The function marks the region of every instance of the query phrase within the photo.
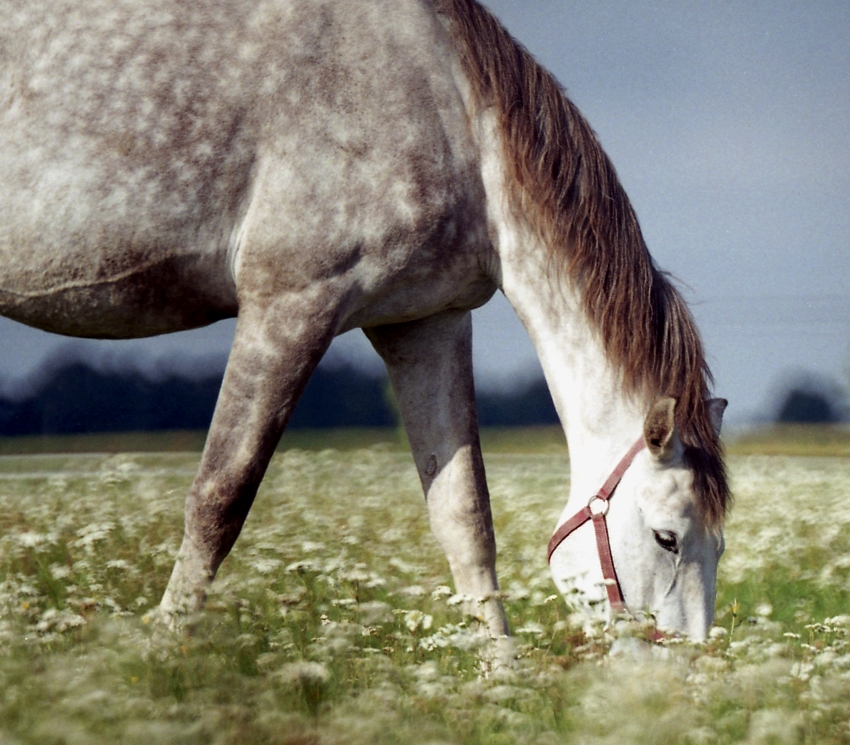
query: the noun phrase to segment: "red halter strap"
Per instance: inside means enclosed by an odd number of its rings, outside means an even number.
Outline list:
[[[587,505],[560,526],[549,541],[548,548],[549,563],[554,552],[569,535],[589,520],[593,522],[600,562],[610,605],[613,611],[625,610],[625,605],[620,584],[615,571],[607,528],[606,517],[611,496],[635,457],[645,446],[644,438],[640,438],[623,457],[597,493],[590,498]],[[600,502],[595,511],[592,506],[595,502]]]

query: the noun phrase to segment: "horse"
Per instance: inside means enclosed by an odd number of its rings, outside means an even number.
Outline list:
[[[496,545],[475,409],[471,356],[471,312],[501,290],[511,303],[533,341],[568,442],[571,482],[562,524],[574,511],[595,511],[594,524],[603,528],[625,608],[655,614],[659,627],[700,639],[711,624],[723,522],[730,499],[719,436],[724,401],[710,398],[711,378],[695,322],[670,279],[653,264],[627,196],[592,130],[556,80],[475,0],[47,0],[39,5],[3,0],[0,10],[0,314],[61,335],[103,338],[140,337],[188,329],[236,316],[235,336],[200,464],[185,501],[184,539],[159,607],[163,622],[178,629],[202,609],[208,588],[237,539],[274,450],[305,384],[334,337],[359,326],[385,362],[425,496],[432,531],[445,551],[457,592],[467,599],[466,609],[494,639],[510,632],[496,577]],[[578,528],[552,550],[552,577],[563,591],[577,585],[591,598],[613,583],[597,564],[592,531]],[[624,454],[634,450],[610,502],[596,493]]]

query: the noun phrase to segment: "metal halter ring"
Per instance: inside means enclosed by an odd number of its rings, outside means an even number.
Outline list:
[[[610,507],[610,501],[602,497],[597,494],[591,497],[587,505],[593,516],[600,516],[605,517],[607,514]],[[592,507],[594,501],[599,501],[605,506],[600,511],[594,511]]]

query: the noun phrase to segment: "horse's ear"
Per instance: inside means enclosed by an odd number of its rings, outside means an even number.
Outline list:
[[[710,420],[716,436],[720,435],[723,414],[728,404],[728,400],[721,398],[715,398],[707,401],[707,406]]]
[[[674,444],[675,422],[675,412],[676,399],[669,397],[664,397],[656,401],[646,418],[644,425],[644,437],[647,448],[654,457],[663,460],[672,455]]]

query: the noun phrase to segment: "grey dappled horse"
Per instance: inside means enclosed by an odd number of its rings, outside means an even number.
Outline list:
[[[160,609],[172,626],[202,606],[205,592],[240,531],[277,442],[312,371],[335,335],[360,326],[387,364],[427,500],[433,530],[446,551],[457,589],[495,637],[508,632],[495,574],[495,543],[473,401],[470,312],[501,289],[512,303],[538,350],[570,446],[571,492],[566,513],[585,504],[633,442],[640,450],[623,477],[608,517],[613,557],[628,607],[656,612],[660,625],[700,637],[712,619],[716,568],[728,493],[717,436],[723,403],[708,400],[707,371],[698,334],[678,294],[652,264],[627,198],[591,130],[554,80],[482,7],[468,0],[48,0],[1,0],[0,16],[0,312],[17,321],[67,335],[109,338],[138,337],[187,329],[236,315],[235,339],[202,460],[186,502],[184,540]],[[564,587],[574,580],[592,594],[602,581],[590,530],[578,529],[552,556],[555,579]]]

